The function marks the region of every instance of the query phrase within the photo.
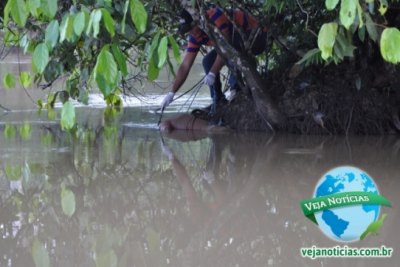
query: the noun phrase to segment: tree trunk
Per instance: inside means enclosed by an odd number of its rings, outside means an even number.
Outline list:
[[[271,130],[273,130],[284,123],[284,117],[278,108],[276,104],[268,92],[264,85],[265,83],[256,69],[255,65],[251,63],[251,56],[240,52],[233,47],[226,39],[220,31],[211,22],[207,21],[203,24],[203,29],[207,34],[215,43],[215,48],[222,57],[232,66],[238,69],[242,74],[246,86],[250,91],[252,99],[255,105],[255,110],[258,114]],[[202,15],[206,18],[205,14]]]

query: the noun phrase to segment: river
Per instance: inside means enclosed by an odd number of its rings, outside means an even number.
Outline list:
[[[261,132],[208,134],[199,132],[181,131],[161,135],[156,126],[160,115],[152,112],[163,95],[155,95],[146,102],[127,97],[125,108],[118,113],[106,111],[98,95],[92,95],[91,106],[77,106],[77,128],[72,133],[60,130],[57,108],[54,114],[45,110],[39,111],[25,99],[19,103],[19,95],[1,88],[0,105],[13,105],[13,112],[0,111],[0,266],[233,266],[398,266],[400,233],[399,228],[400,181],[399,177],[400,139],[396,136],[315,136],[269,135]],[[329,239],[309,220],[304,216],[299,204],[301,200],[311,198],[318,180],[329,170],[340,165],[351,165],[365,170],[377,183],[380,193],[392,202],[392,208],[382,207],[380,212],[388,215],[377,236],[369,236],[361,242],[342,243]],[[300,250],[304,247],[346,247],[392,247],[395,254],[390,258],[320,258],[313,260],[301,256]],[[206,90],[192,107],[203,106],[208,103]],[[173,116],[184,101],[174,106],[166,116]],[[40,97],[46,93],[32,88],[32,97]],[[2,72],[6,69],[16,70],[15,66],[7,67],[3,63]]]

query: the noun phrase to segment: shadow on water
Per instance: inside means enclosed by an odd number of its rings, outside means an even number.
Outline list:
[[[191,132],[178,132],[163,137],[154,126],[155,118],[143,124],[136,111],[125,110],[123,114],[102,118],[99,111],[86,112],[80,118],[76,131],[72,133],[63,132],[56,123],[48,123],[39,116],[32,119],[33,123],[14,123],[10,117],[8,123],[0,125],[0,211],[0,266],[254,266],[377,266],[396,266],[399,235],[398,227],[399,182],[398,175],[400,140],[395,137],[359,137],[269,136],[262,133],[203,135]],[[299,250],[303,247],[338,245],[320,233],[319,229],[306,219],[299,208],[299,200],[311,197],[315,184],[324,172],[339,165],[353,165],[364,169],[376,180],[382,194],[391,200],[394,208],[387,211],[388,218],[379,236],[349,245],[362,247],[387,245],[395,248],[395,257],[388,259],[322,259],[313,261],[301,258]]]

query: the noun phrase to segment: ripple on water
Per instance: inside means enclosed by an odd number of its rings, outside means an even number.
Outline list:
[[[122,124],[124,126],[130,128],[135,128],[152,129],[157,129],[159,128],[157,124],[158,123],[136,123],[131,122]]]

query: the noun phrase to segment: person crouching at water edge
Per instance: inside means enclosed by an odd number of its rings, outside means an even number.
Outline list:
[[[182,9],[179,30],[181,34],[189,33],[187,48],[183,61],[179,67],[171,90],[164,98],[161,104],[162,111],[173,101],[175,94],[181,87],[186,80],[197,55],[202,45],[214,46],[214,44],[203,30],[199,27],[199,23],[193,19],[190,13]],[[219,72],[225,64],[224,60],[213,48],[203,59],[203,67],[206,74],[203,83],[209,86],[212,100],[211,113],[215,113],[217,106],[227,104],[227,100],[222,92]],[[217,7],[208,10],[207,14],[210,20],[224,35],[236,49],[243,51],[241,39],[241,35],[235,30],[230,18],[226,16],[221,8]],[[246,35],[245,37],[250,37],[252,31],[259,27],[259,23],[254,17],[247,14],[240,10],[230,10],[230,16],[234,19],[236,26],[239,26]],[[266,29],[261,29],[260,33],[256,36],[251,49],[254,55],[262,54],[266,47]],[[235,75],[231,75],[228,82],[232,91],[238,89]]]

